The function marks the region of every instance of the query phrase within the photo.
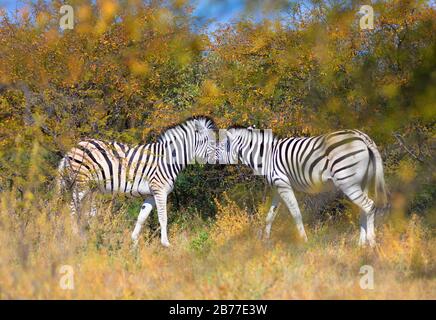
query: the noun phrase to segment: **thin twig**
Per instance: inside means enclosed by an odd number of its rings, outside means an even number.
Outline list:
[[[405,144],[404,140],[400,134],[396,133],[393,133],[394,136],[402,147],[415,159],[421,162],[424,162],[424,160],[413,153]]]

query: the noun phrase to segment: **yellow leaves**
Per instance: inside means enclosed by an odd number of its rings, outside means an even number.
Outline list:
[[[389,99],[394,98],[399,92],[399,88],[397,84],[395,83],[390,83],[382,87],[382,92],[385,97]]]
[[[170,32],[173,26],[173,22],[174,16],[172,12],[169,9],[161,7],[161,8],[156,9],[153,13],[151,17],[151,23],[152,29],[156,32],[160,34],[166,34]]]
[[[177,123],[183,119],[183,115],[178,112],[174,110],[172,106],[166,103],[161,100],[156,100],[157,97],[150,97],[148,101],[154,101],[153,106],[153,111],[145,123],[142,134],[144,140],[149,134],[152,131],[158,132],[164,128]]]
[[[77,7],[76,13],[78,20],[82,23],[88,22],[92,17],[92,9],[89,4],[84,4]]]
[[[202,105],[214,105],[219,104],[220,99],[222,95],[221,91],[215,82],[209,79],[208,79],[203,82],[201,89],[201,93],[199,99],[199,104]]]
[[[319,61],[321,65],[326,66],[330,58],[330,54],[328,50],[328,43],[327,36],[324,32],[320,32],[320,33],[316,40],[315,46],[314,46],[312,51],[314,55],[315,58]]]
[[[128,64],[130,70],[133,75],[138,75],[142,76],[148,74],[149,70],[149,66],[148,66],[147,62],[143,61],[135,60],[137,59],[133,59],[129,61]]]
[[[72,55],[68,58],[67,65],[69,73],[69,77],[70,78],[66,79],[66,82],[71,85],[74,84],[78,81],[79,81],[82,75],[84,62],[83,61],[80,56],[74,55]]]
[[[101,9],[102,18],[107,21],[113,19],[118,10],[118,2],[115,0],[100,0],[99,2]]]
[[[18,10],[19,15],[22,19],[24,21],[28,21],[29,19],[30,11],[28,6],[26,5],[24,6]]]
[[[199,50],[202,46],[201,37],[195,37],[192,39],[187,37],[183,34],[178,34],[173,39],[170,44],[170,51],[169,53],[181,67],[185,66],[192,62],[194,56],[197,56]]]
[[[172,0],[173,5],[176,9],[180,9],[184,7],[187,3],[188,5],[188,0]]]
[[[99,20],[99,21],[96,25],[94,29],[97,34],[101,34],[105,32],[107,27],[107,23],[103,20]]]
[[[97,23],[95,27],[95,31],[97,34],[101,34],[105,32],[109,25],[115,17],[116,14],[118,10],[118,2],[115,0],[100,0],[98,3],[100,10],[100,18]]]
[[[268,43],[267,39],[263,38],[265,37],[260,36],[255,38],[254,39],[251,46],[250,47],[250,52],[253,53],[257,53],[265,47]]]
[[[402,160],[399,165],[397,173],[401,181],[405,183],[409,183],[413,181],[416,176],[416,167],[414,163],[413,163],[409,160]]]
[[[341,100],[336,97],[334,97],[330,99],[327,104],[327,109],[331,112],[339,112],[342,106]]]
[[[56,28],[51,28],[45,33],[45,37],[47,42],[47,46],[53,48],[55,48],[58,44],[59,38],[60,40],[58,29]]]
[[[274,75],[273,75],[269,77],[264,87],[264,91],[267,96],[272,96],[276,87],[276,86],[280,79],[278,76]]]
[[[48,22],[49,20],[49,14],[47,12],[41,11],[43,12],[39,12],[36,18],[36,23],[39,28],[44,28]]]
[[[126,30],[128,34],[128,38],[133,41],[139,41],[144,31],[145,20],[141,19],[141,17],[133,15],[125,17],[125,24]]]
[[[91,6],[87,4],[83,4],[83,5],[78,6],[75,12],[78,22],[77,24],[76,22],[75,28],[79,34],[80,33],[85,34],[90,33],[93,31],[93,27],[92,18],[93,15]]]

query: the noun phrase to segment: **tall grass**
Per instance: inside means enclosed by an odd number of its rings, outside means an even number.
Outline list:
[[[96,299],[329,299],[436,299],[435,261],[436,239],[417,216],[399,221],[392,217],[378,228],[379,246],[374,249],[357,247],[358,227],[345,214],[343,219],[314,223],[307,226],[309,243],[301,243],[296,235],[290,216],[283,212],[276,218],[270,242],[262,240],[260,236],[266,209],[258,208],[258,214],[250,216],[234,202],[227,200],[217,204],[218,213],[214,222],[191,216],[188,220],[177,220],[170,224],[170,240],[173,246],[168,249],[161,247],[158,235],[145,226],[138,248],[131,247],[130,235],[134,222],[129,216],[127,207],[121,207],[115,212],[106,201],[101,203],[98,215],[90,220],[85,231],[77,234],[73,232],[68,206],[52,201],[40,200],[35,196],[20,201],[11,193],[3,193],[0,202],[0,299]],[[358,271],[364,264],[374,267],[374,289],[362,289],[359,284],[361,276]],[[63,290],[60,284],[63,264],[71,266],[74,273],[74,290]]]

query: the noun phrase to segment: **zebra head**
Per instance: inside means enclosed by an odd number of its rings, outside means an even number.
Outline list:
[[[207,117],[197,117],[193,119],[195,134],[195,150],[194,148],[195,158],[196,162],[204,164],[205,163],[215,164],[217,159],[216,134],[215,132],[216,128],[213,120]]]
[[[241,162],[249,166],[253,169],[256,170],[262,167],[262,162],[266,153],[262,151],[267,147],[269,148],[274,137],[270,129],[266,129],[258,130],[254,125],[246,128],[240,126],[220,131],[220,141],[217,149],[218,159],[220,164],[237,164]],[[256,150],[261,152],[253,152]]]
[[[225,135],[221,135],[219,144],[217,148],[217,157],[220,164],[234,164],[238,163],[239,155],[239,144],[242,139],[241,135],[243,132],[238,129],[232,128],[225,131]]]
[[[202,116],[195,116],[197,117],[192,117],[179,124],[167,128],[158,138],[158,142],[167,144],[172,149],[168,153],[169,163],[188,164],[192,164],[196,162],[201,164],[210,163],[216,163],[216,145],[215,132],[216,128],[212,119]]]

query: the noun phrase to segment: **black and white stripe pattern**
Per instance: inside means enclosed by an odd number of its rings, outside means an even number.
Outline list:
[[[105,193],[123,193],[135,197],[145,197],[132,238],[136,243],[141,228],[152,209],[156,204],[161,230],[161,241],[163,245],[169,246],[167,235],[167,215],[166,208],[167,196],[172,190],[178,174],[189,164],[196,162],[215,162],[216,155],[215,126],[212,120],[206,117],[195,117],[168,129],[160,135],[157,142],[130,147],[117,142],[108,143],[100,140],[90,139],[81,141],[65,155],[59,166],[61,187],[71,189],[73,193],[73,199],[71,208],[73,213],[77,213],[83,199],[93,191],[98,190]],[[90,214],[94,214],[94,209]]]
[[[273,202],[267,217],[266,236],[269,236],[272,223],[275,217],[280,198],[284,201],[296,222],[300,235],[307,240],[300,211],[293,190],[309,193],[316,193],[326,191],[334,186],[339,189],[354,203],[361,209],[361,225],[360,244],[364,245],[368,240],[371,245],[375,245],[374,216],[377,208],[385,207],[387,203],[383,171],[382,159],[374,142],[365,134],[357,130],[345,130],[313,137],[296,137],[280,139],[276,138],[270,130],[257,130],[250,128],[233,128],[226,131],[226,137],[221,140],[219,150],[220,163],[236,163],[240,161],[253,169],[256,174],[263,175],[271,185],[275,187]],[[368,197],[368,190],[373,184],[376,203]]]

